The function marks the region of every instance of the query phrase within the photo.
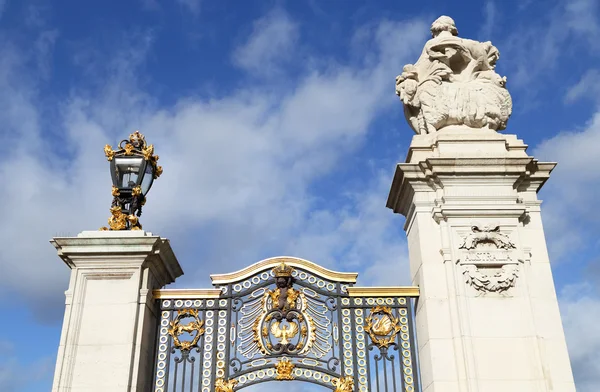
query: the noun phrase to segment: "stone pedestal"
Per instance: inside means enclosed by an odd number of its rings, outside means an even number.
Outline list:
[[[406,163],[398,164],[387,204],[390,208],[406,217],[405,229],[407,233],[412,282],[420,287],[421,293],[416,311],[417,332],[423,392],[574,392],[575,388],[556,296],[545,240],[537,194],[556,164],[539,162],[526,153],[527,146],[514,135],[503,135],[491,130],[475,130],[463,127],[448,127],[438,133],[413,136]]]
[[[156,304],[152,297],[152,291],[172,282],[183,273],[167,240],[143,231],[86,231],[73,238],[54,238],[51,242],[57,249],[59,255],[72,270],[69,287],[66,293],[66,307],[52,391],[67,391],[71,392],[88,391],[151,391],[155,339],[159,316]]]

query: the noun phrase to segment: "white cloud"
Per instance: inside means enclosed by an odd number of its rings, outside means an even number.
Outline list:
[[[333,209],[312,211],[297,236],[294,236],[287,247],[289,254],[300,255],[311,260],[318,260],[321,264],[348,271],[360,271],[358,285],[405,285],[410,284],[406,243],[403,229],[403,218],[385,207],[385,202],[392,178],[392,173],[371,173],[373,179],[366,184],[363,190],[346,194],[344,200],[339,203],[339,208]]]
[[[90,75],[98,78],[98,92],[74,89],[69,99],[51,108],[60,114],[50,124],[27,77],[23,74],[18,50],[4,51],[0,64],[0,99],[6,109],[0,115],[2,125],[1,138],[10,141],[11,151],[0,158],[1,199],[0,214],[11,225],[0,226],[0,235],[6,240],[0,260],[4,279],[0,296],[19,295],[38,317],[59,317],[68,273],[47,241],[55,235],[94,229],[107,223],[110,182],[102,147],[139,128],[155,146],[165,171],[151,192],[141,221],[147,229],[170,237],[186,273],[181,285],[196,285],[211,272],[228,272],[267,256],[308,249],[304,237],[317,233],[319,214],[329,220],[331,229],[342,233],[323,242],[320,252],[309,253],[347,271],[346,260],[356,266],[360,258],[382,263],[400,253],[401,236],[391,234],[392,213],[384,208],[387,190],[377,185],[380,212],[389,215],[388,219],[372,213],[375,202],[367,192],[338,205],[315,210],[309,187],[314,181],[330,174],[343,157],[361,144],[375,117],[397,103],[391,86],[398,71],[418,53],[427,30],[425,22],[383,22],[373,31],[371,51],[377,53],[377,61],[355,66],[331,63],[325,70],[311,69],[296,83],[277,93],[252,86],[215,99],[184,98],[174,106],[159,107],[139,85],[136,69],[153,43],[144,33],[136,37],[142,44],[125,43],[115,56],[105,56],[108,70],[87,67],[99,53],[88,54],[79,59]],[[60,143],[43,132],[48,129],[60,139]],[[304,229],[314,224],[314,232]]]
[[[590,98],[600,103],[600,71],[597,69],[591,69],[586,71],[577,83],[568,90],[565,96],[565,103],[572,103],[582,98]]]
[[[159,4],[157,0],[139,0],[143,10],[150,11],[154,11],[160,9],[160,8]]]
[[[524,25],[512,29],[505,40],[499,46],[507,65],[511,69],[510,78],[510,85],[522,90],[526,88],[529,92],[537,85],[533,82],[539,82],[539,78],[554,70],[561,57],[571,55],[570,48],[565,44],[582,45],[586,52],[597,52],[600,47],[597,37],[600,30],[600,11],[597,0],[560,0],[555,5],[551,6],[549,12],[536,12],[536,18],[525,17]]]
[[[34,46],[36,54],[38,70],[41,77],[48,78],[52,70],[51,64],[53,48],[60,33],[55,28],[50,30],[42,31],[36,40]]]
[[[594,244],[599,227],[600,213],[590,206],[594,205],[600,196],[600,173],[596,168],[600,163],[600,155],[597,150],[600,145],[600,113],[599,111],[583,129],[569,132],[563,132],[539,144],[533,151],[533,155],[540,160],[558,162],[558,166],[552,173],[551,177],[544,187],[543,197],[545,201],[543,208],[545,227],[549,239],[548,243],[552,258],[556,261],[566,256],[569,250],[580,248],[582,244]]]
[[[14,344],[4,340],[0,340],[0,390],[5,391],[11,391],[22,390],[26,386],[39,381],[47,382],[52,370],[54,366],[54,358],[46,356],[40,357],[29,363],[24,363],[18,360],[16,354],[16,348]]]
[[[600,298],[592,285],[588,283],[581,283],[576,285],[565,287],[562,291],[560,301],[562,318],[568,345],[569,353],[577,385],[577,392],[595,392],[600,390],[600,327]]]
[[[484,41],[490,40],[497,29],[496,22],[498,11],[496,4],[493,0],[486,0],[483,10],[483,22],[479,34],[480,39]]]
[[[296,22],[290,19],[286,12],[280,9],[275,9],[262,18],[254,22],[253,30],[248,40],[235,50],[233,54],[233,62],[240,67],[257,75],[262,76],[268,76],[272,74],[281,72],[281,67],[291,58],[296,47],[299,36],[299,28]]]
[[[562,21],[567,23],[569,29],[570,29],[586,38],[589,45],[595,48],[600,48],[600,43],[598,43],[597,38],[600,33],[600,20],[598,19],[600,8],[597,0],[570,0],[565,3],[565,17]]]
[[[188,10],[194,16],[198,16],[200,12],[201,6],[201,0],[176,0],[176,2]]]

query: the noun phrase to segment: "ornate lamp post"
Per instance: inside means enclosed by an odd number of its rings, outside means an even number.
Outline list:
[[[110,211],[111,215],[108,220],[110,230],[139,230],[142,228],[138,218],[141,214],[142,207],[145,203],[145,197],[152,185],[154,180],[162,174],[162,167],[157,165],[159,157],[154,154],[154,145],[147,145],[145,138],[139,131],[135,131],[128,139],[122,140],[119,144],[119,150],[114,151],[110,145],[104,146],[104,152],[110,164],[111,175],[113,184],[112,189],[113,200]],[[106,226],[100,230],[109,230]]]

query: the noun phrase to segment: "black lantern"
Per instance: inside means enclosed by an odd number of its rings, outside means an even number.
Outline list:
[[[106,145],[104,149],[106,157],[110,163],[111,174],[113,185],[112,190],[113,200],[111,208],[111,216],[108,222],[111,230],[138,230],[142,228],[138,218],[141,214],[147,192],[150,190],[154,180],[162,174],[162,167],[157,165],[159,157],[154,154],[154,145],[147,145],[144,137],[139,131],[135,131],[129,138],[121,141],[119,145],[119,150],[114,151],[110,145]],[[101,228],[107,230],[109,228]]]

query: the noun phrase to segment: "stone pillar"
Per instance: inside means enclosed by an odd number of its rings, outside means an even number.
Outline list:
[[[143,231],[85,231],[76,237],[54,238],[51,242],[57,249],[59,255],[72,271],[69,286],[66,292],[66,306],[52,391],[86,392],[90,391],[151,391],[156,330],[160,317],[157,304],[152,297],[152,290],[173,282],[183,272],[167,240]]]
[[[433,133],[414,136],[405,163],[398,164],[387,204],[393,211],[406,217],[405,229],[407,233],[412,282],[421,288],[416,313],[416,322],[422,386],[423,392],[574,392],[575,388],[549,261],[537,195],[556,163],[541,163],[526,153],[527,146],[514,135],[503,135],[491,130],[476,130],[455,126]]]

